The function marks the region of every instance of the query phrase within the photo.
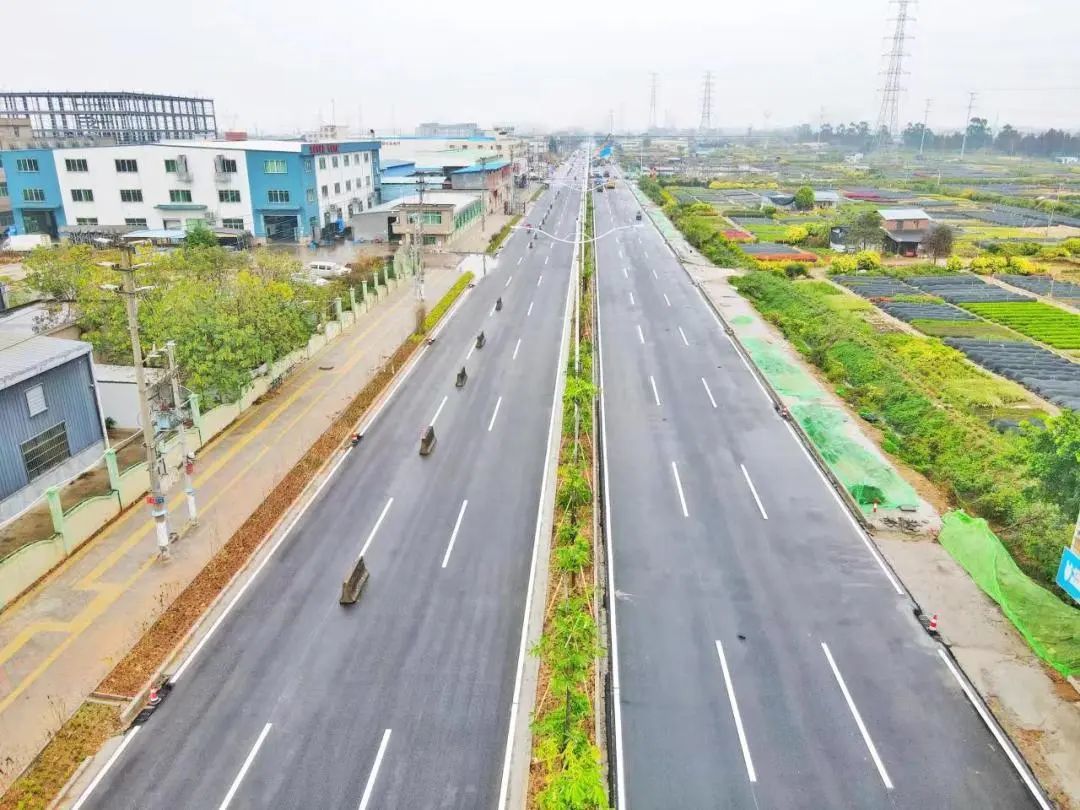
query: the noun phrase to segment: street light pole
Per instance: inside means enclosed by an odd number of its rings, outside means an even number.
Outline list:
[[[180,448],[182,457],[181,462],[184,472],[185,492],[189,522],[193,525],[197,524],[197,512],[194,483],[191,474],[194,463],[194,453],[189,454],[186,437],[186,432],[181,405],[181,395],[178,370],[175,359],[175,340],[169,340],[166,344],[166,348],[168,363],[168,371],[171,382],[174,407],[180,420],[179,431]]]
[[[132,248],[125,244],[121,249],[121,263],[112,267],[122,273],[123,285],[119,290],[125,301],[135,372],[143,437],[150,482],[150,493],[147,500],[154,522],[156,540],[160,559],[167,561],[170,557],[169,544],[170,540],[167,519],[167,507],[162,489],[157,454],[155,429],[151,417],[145,374],[144,361],[139,334],[137,297],[140,291],[136,286],[134,273],[137,268],[132,266],[131,259]]]

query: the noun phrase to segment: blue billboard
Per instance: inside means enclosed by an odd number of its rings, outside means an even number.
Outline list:
[[[1080,602],[1080,555],[1069,548],[1064,548],[1056,579],[1057,584],[1071,596],[1075,601]]]

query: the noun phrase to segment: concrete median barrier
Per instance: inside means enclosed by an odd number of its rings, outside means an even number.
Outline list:
[[[430,454],[434,448],[437,442],[433,425],[429,425],[423,432],[421,436],[419,452],[421,456],[425,456]]]
[[[502,299],[503,298],[499,297],[496,302],[495,310],[497,311],[501,311],[503,304]]]
[[[369,577],[369,573],[363,556],[360,556],[349,575],[343,582],[341,595],[339,601],[341,605],[352,604],[356,602],[361,592]]]
[[[482,331],[476,336],[476,348],[481,349],[485,346],[486,342],[486,338],[484,332]]]
[[[455,387],[459,388],[463,388],[465,386],[467,379],[467,375],[465,367],[463,366],[458,373],[456,378]]]

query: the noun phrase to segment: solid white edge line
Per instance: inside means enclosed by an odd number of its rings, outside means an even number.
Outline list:
[[[987,710],[982,700],[973,693],[965,678],[958,670],[947,654],[939,647],[937,652],[960,686],[964,694],[975,709],[984,723],[988,727],[1033,796],[1042,810],[1052,810],[1052,806],[1047,802],[1041,790],[1030,775],[1029,770],[1020,758],[1010,740],[1006,737],[996,720]]]
[[[391,506],[395,498],[390,497],[387,501],[377,520],[360,551],[361,558],[366,553]]]
[[[531,316],[531,314],[533,307],[533,302],[530,302],[530,304],[527,311],[527,317]]]
[[[254,745],[248,754],[224,798],[219,806],[218,810],[226,810],[234,797],[244,777],[251,766],[265,739],[272,727],[272,723],[265,724]]]
[[[442,561],[441,567],[445,569],[447,565],[458,535],[462,520],[468,504],[468,500],[464,498],[452,531],[451,537]]]
[[[643,333],[640,324],[636,326],[638,334],[640,343],[643,344],[645,343]]]
[[[664,299],[668,307],[671,307],[672,305],[669,298],[667,294],[663,294]]]
[[[655,402],[658,407],[661,405],[660,399],[658,393],[657,387],[654,379],[652,375],[650,375],[649,378],[653,393]]]
[[[369,775],[364,792],[361,798],[358,810],[366,810],[368,804],[372,795],[376,779],[391,736],[391,729],[385,729],[374,761],[371,773]]]
[[[744,759],[745,765],[750,783],[756,783],[757,779],[739,709],[726,659],[721,642],[716,639],[715,644],[720,661],[726,689]]]
[[[435,413],[429,423],[430,426],[434,426],[434,425],[442,410],[448,400],[448,395],[444,395],[442,400]]]
[[[500,395],[497,400],[496,404],[487,428],[487,432],[491,432],[501,405],[502,398]]]
[[[702,377],[701,380],[706,391],[708,397],[714,409],[718,407],[716,402],[710,389],[704,377]]]
[[[512,357],[513,360],[516,360],[521,344],[522,339],[520,337],[516,343],[514,351]]]
[[[825,487],[831,494],[845,517],[888,579],[897,594],[902,596],[906,593],[899,581],[885,561],[881,553],[870,539],[851,513],[847,506],[831,484],[791,426],[788,422],[784,423],[792,438],[820,479]]]
[[[109,758],[102,769],[98,772],[90,784],[79,797],[71,810],[80,810],[92,793],[98,786],[135,736],[143,726],[135,725],[127,732],[118,747]]]
[[[684,517],[688,517],[688,510],[676,463],[672,460],[671,465]]]
[[[740,462],[740,467],[753,497],[764,520],[768,520],[768,516],[764,508],[748,472],[745,466]]]
[[[683,341],[685,346],[689,347],[689,343],[685,334],[681,326],[679,325],[678,330]],[[714,405],[715,408],[715,402]]]
[[[610,474],[603,475],[608,588],[610,607],[608,615],[611,641],[612,697],[614,721],[614,734],[616,754],[616,806],[622,810],[628,810],[629,806],[626,795],[624,758],[622,740],[621,690],[616,619],[616,595],[614,571],[613,517],[610,495]],[[596,293],[597,328],[596,345],[599,362],[599,389],[601,420],[602,453],[604,469],[609,470],[607,451],[608,443],[607,432],[606,399],[604,381],[602,322],[600,315],[599,250],[595,254],[597,278]]]
[[[564,324],[560,344],[552,402],[542,480],[537,510],[535,533],[521,629],[521,635],[503,765],[497,810],[504,810],[508,796],[513,750],[513,741],[521,700],[521,691],[528,648],[528,628],[543,525],[543,517],[549,467],[557,450],[552,441],[562,410],[558,408],[560,375],[569,354],[570,341],[566,339],[569,329],[571,308],[575,279],[571,271],[564,308]],[[582,193],[582,206],[585,199]]]
[[[869,751],[886,788],[892,790],[894,786],[882,761],[859,712],[852,698],[844,680],[826,643],[822,641],[821,646],[843,695],[854,718],[865,744]]]

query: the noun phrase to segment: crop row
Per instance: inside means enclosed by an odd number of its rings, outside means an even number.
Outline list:
[[[1016,302],[1014,303],[971,303],[963,304],[964,308],[987,319],[1007,326],[1025,335],[1055,348],[1068,350],[1080,349],[1080,316],[1075,315],[1041,302]]]

